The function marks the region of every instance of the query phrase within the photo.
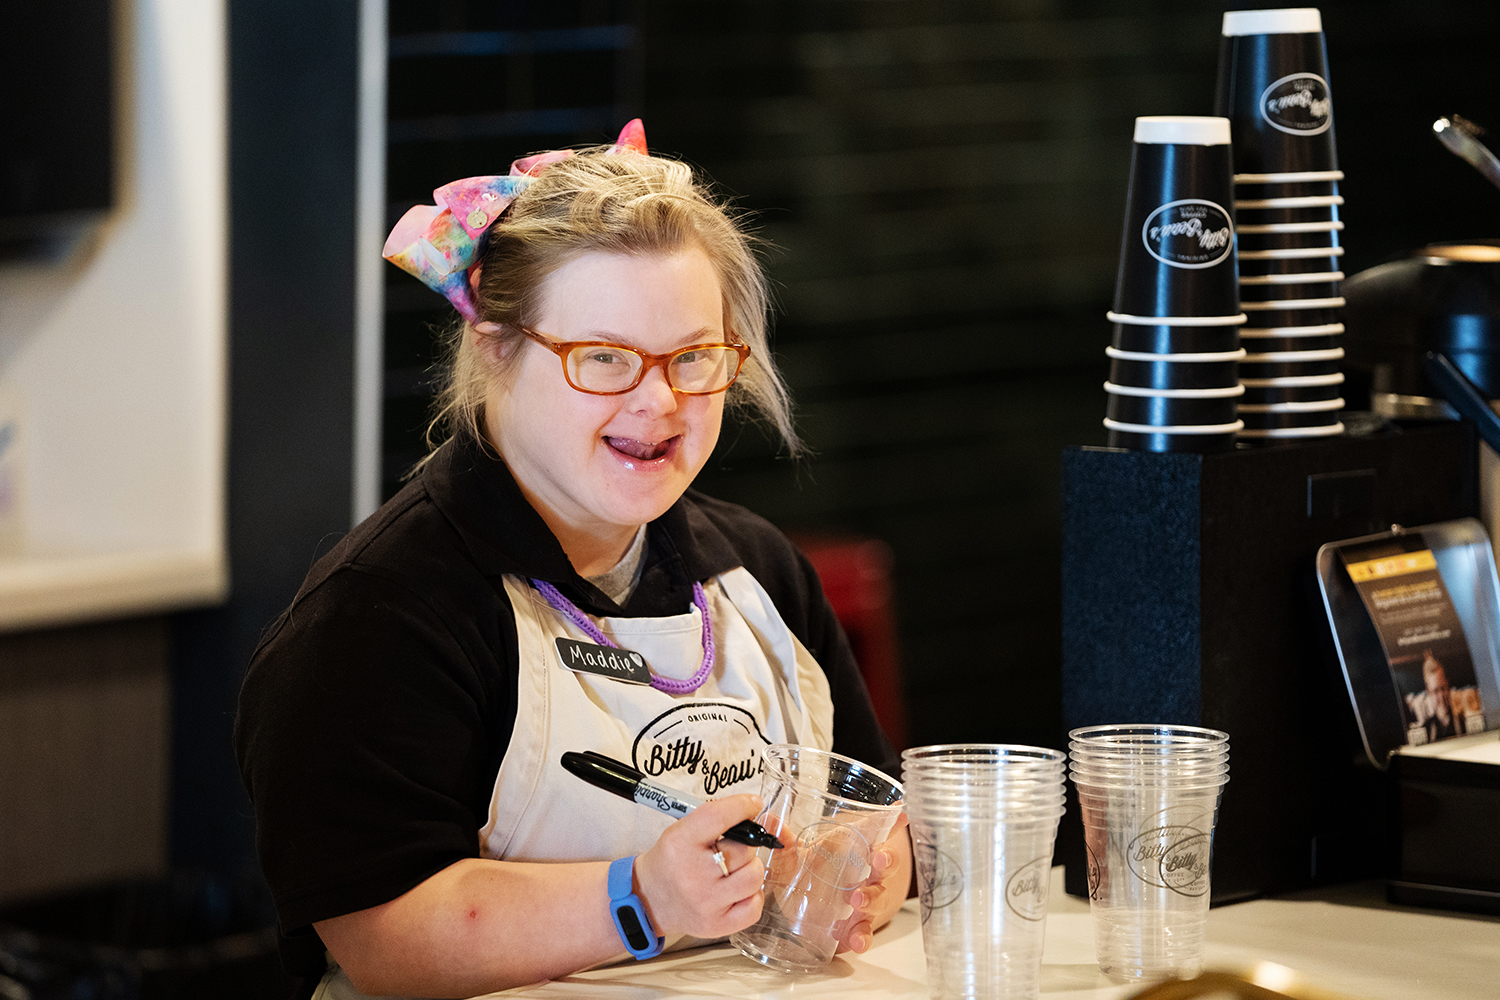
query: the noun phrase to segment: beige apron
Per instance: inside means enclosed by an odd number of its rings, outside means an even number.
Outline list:
[[[520,658],[516,722],[492,792],[488,818],[478,837],[483,858],[519,861],[609,860],[645,852],[672,821],[670,817],[595,787],[561,769],[563,752],[593,750],[633,765],[659,783],[704,799],[759,790],[759,750],[770,743],[791,742],[831,750],[833,711],[827,679],[811,655],[787,627],[764,590],[747,570],[737,567],[703,585],[717,643],[714,668],[701,687],[690,695],[671,695],[646,686],[564,668],[554,639],[590,640],[519,576],[503,578],[515,616]],[[593,621],[621,647],[641,654],[656,674],[685,680],[698,670],[703,657],[701,615],[695,606],[687,614],[651,619],[604,617]],[[359,1000],[363,997],[337,969],[332,969],[314,995],[314,1000]]]

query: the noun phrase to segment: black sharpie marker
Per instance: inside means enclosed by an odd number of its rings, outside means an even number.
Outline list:
[[[561,762],[564,768],[576,776],[600,788],[677,818],[682,817],[705,801],[653,782],[632,766],[595,752],[564,752]],[[753,847],[782,848],[784,844],[759,825],[747,819],[724,831],[723,838]]]

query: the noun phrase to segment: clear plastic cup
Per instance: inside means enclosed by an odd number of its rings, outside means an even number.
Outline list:
[[[840,924],[851,915],[850,893],[870,876],[872,848],[886,839],[902,809],[902,785],[885,773],[848,757],[804,746],[777,744],[764,748],[761,794],[766,806],[756,820],[786,845],[777,851],[762,847],[758,852],[765,867],[762,916],[755,924],[731,936],[731,942],[750,958],[788,973],[820,972],[836,952]]]
[[[1202,970],[1205,927],[1208,913],[1213,832],[1223,785],[1228,782],[1227,734],[1195,727],[1153,726],[1110,726],[1070,732],[1071,777],[1077,790],[1088,855],[1088,883],[1099,964],[1104,975],[1117,982],[1193,977]]]
[[[998,998],[1028,1000],[1038,997],[1049,878],[1057,826],[1063,811],[1065,754],[1051,749],[993,744],[952,744],[910,749],[903,754],[903,774],[919,884],[924,947],[930,995],[937,1000],[964,998]]]

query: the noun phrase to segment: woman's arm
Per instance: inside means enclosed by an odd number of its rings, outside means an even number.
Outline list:
[[[365,993],[444,997],[469,997],[565,975],[625,954],[609,912],[606,862],[563,864],[502,862],[471,858],[448,866],[403,895],[384,904],[315,923],[320,938],[355,986]],[[738,795],[708,802],[669,827],[635,865],[635,887],[658,934],[717,938],[749,926],[760,916],[763,869],[752,848],[719,839],[724,830],[759,813],[762,803],[753,795]],[[716,847],[724,854],[732,874],[724,876],[711,856]]]

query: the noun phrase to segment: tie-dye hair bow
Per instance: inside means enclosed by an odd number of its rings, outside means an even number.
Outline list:
[[[547,166],[574,154],[566,149],[537,154],[513,162],[508,175],[471,177],[446,184],[433,192],[436,205],[415,205],[400,218],[384,245],[383,256],[447,298],[468,322],[479,322],[477,304],[468,278],[471,269],[483,253],[489,228]],[[626,125],[609,151],[647,154],[643,123],[637,118]]]

